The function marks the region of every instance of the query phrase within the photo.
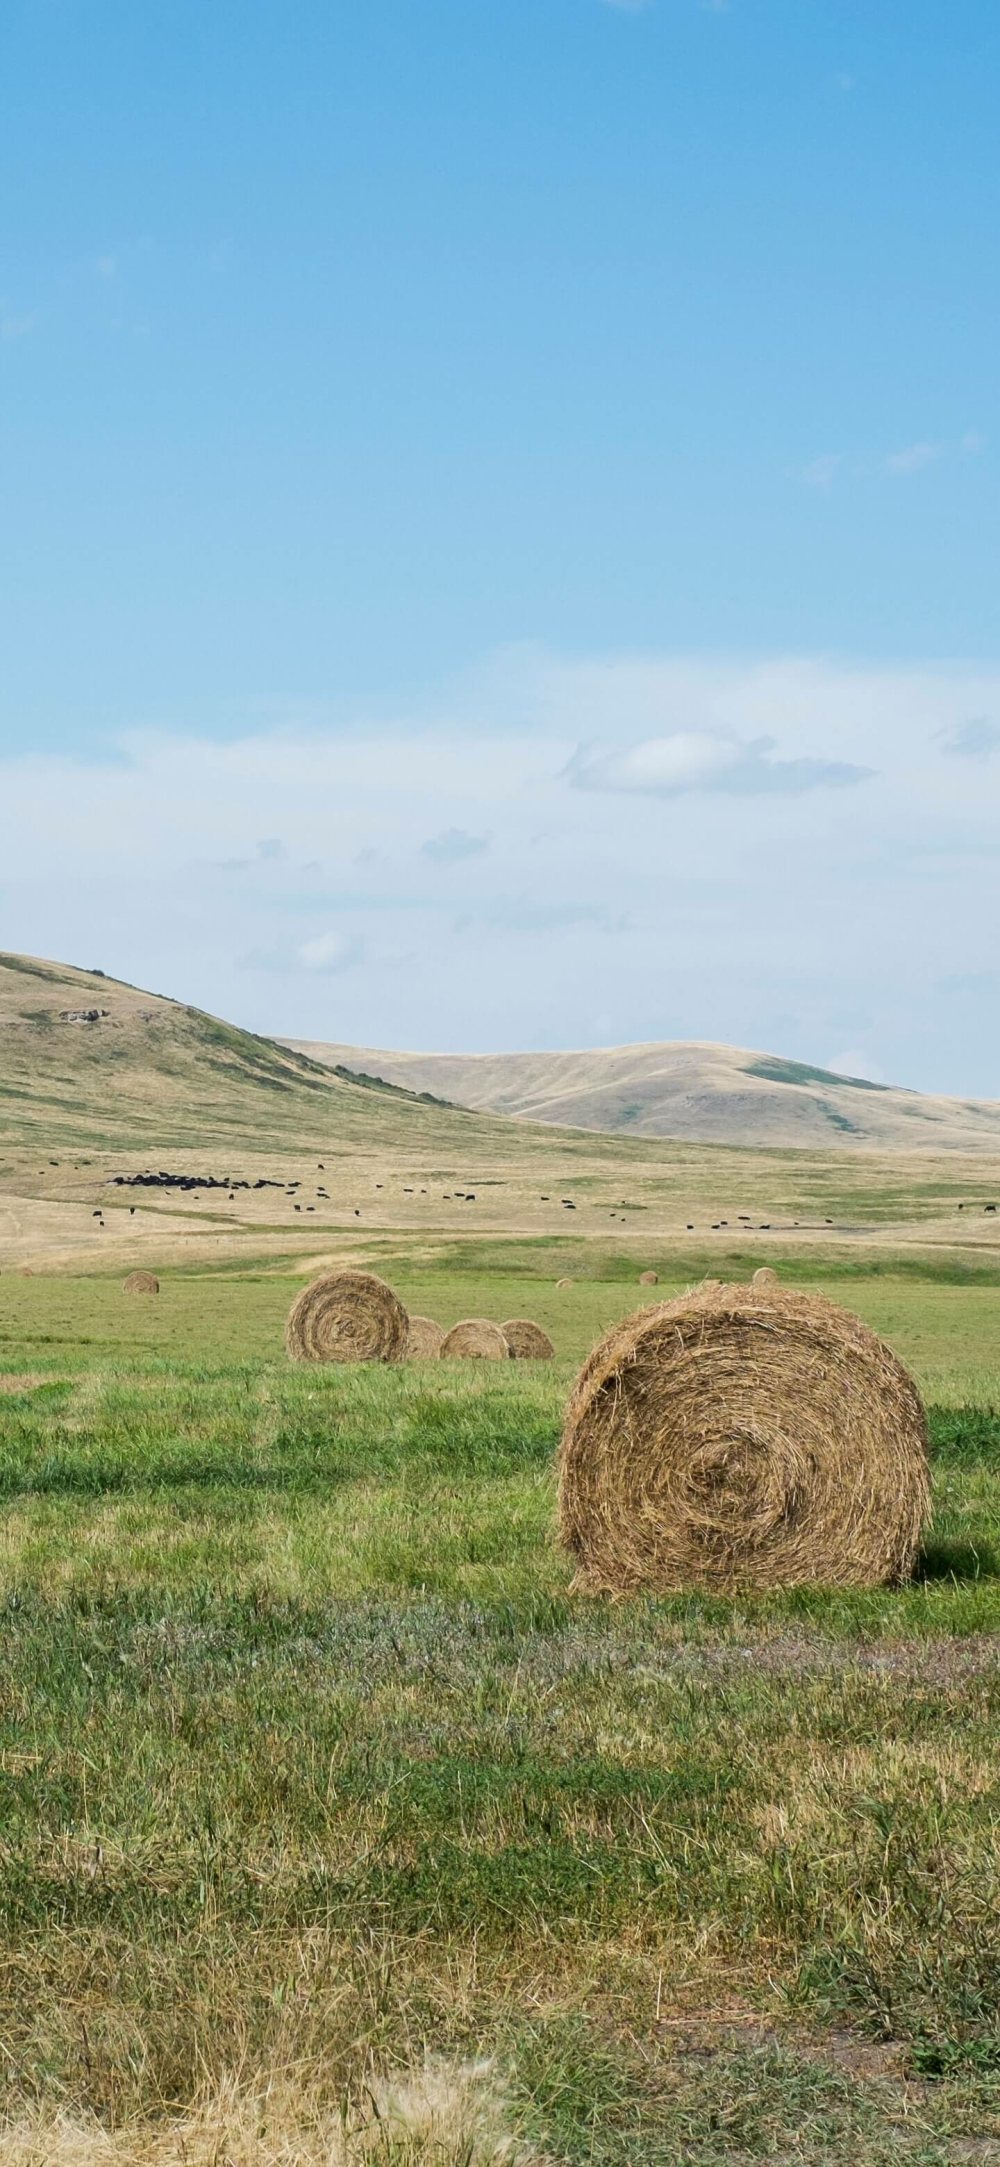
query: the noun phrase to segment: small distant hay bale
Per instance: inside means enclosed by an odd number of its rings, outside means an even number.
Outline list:
[[[127,1276],[123,1282],[122,1292],[126,1295],[158,1295],[160,1291],[160,1282],[154,1274],[144,1270],[135,1270]]]
[[[445,1334],[444,1329],[434,1320],[421,1316],[410,1316],[409,1321],[409,1334],[406,1352],[408,1360],[431,1360],[439,1358]]]
[[[528,1319],[513,1319],[505,1322],[501,1328],[513,1358],[524,1360],[548,1360],[554,1357],[554,1346],[547,1333],[533,1321]]]
[[[658,1284],[658,1275],[654,1270],[649,1270],[644,1272],[640,1275],[639,1284],[646,1286],[654,1286]]]
[[[771,1267],[762,1266],[755,1270],[752,1276],[751,1284],[755,1287],[777,1286],[779,1282],[777,1272]]]
[[[556,1283],[556,1289],[561,1290],[570,1288],[574,1283],[572,1279],[568,1278],[561,1278]]]
[[[723,1592],[811,1585],[862,1587],[901,1583],[909,1577],[929,1511],[926,1419],[916,1387],[896,1357],[861,1321],[821,1297],[778,1288],[731,1285],[702,1288],[639,1313],[612,1328],[584,1364],[569,1405],[560,1454],[559,1515],[562,1539],[576,1560],[575,1589],[589,1593],[670,1592],[701,1585]]]
[[[501,1327],[487,1320],[472,1319],[459,1322],[446,1333],[440,1348],[440,1359],[478,1359],[507,1360],[511,1358],[511,1349]]]
[[[19,1268],[19,1275],[26,1278],[34,1277],[34,1272],[32,1267],[26,1265]]]
[[[322,1275],[303,1290],[294,1303],[286,1324],[285,1345],[291,1360],[330,1363],[367,1362],[392,1362],[405,1358],[409,1334],[409,1320],[405,1308],[391,1288],[373,1274],[346,1270]]]

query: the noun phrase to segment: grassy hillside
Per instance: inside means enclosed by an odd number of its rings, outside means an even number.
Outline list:
[[[311,1059],[190,1007],[91,972],[32,958],[0,954],[0,1104],[6,1145],[31,1144],[39,1137],[52,1148],[109,1150],[155,1142],[160,1147],[269,1149],[277,1144],[406,1139],[411,1136],[453,1140],[457,1124],[467,1133],[470,1116],[420,1103],[405,1087],[391,1092],[374,1080],[337,1076]]]
[[[809,1249],[915,1245],[957,1265],[990,1266],[1000,1253],[1000,1214],[985,1207],[1000,1196],[1000,1164],[980,1154],[811,1151],[649,1138],[628,1129],[606,1134],[460,1109],[415,1089],[329,1068],[187,1006],[87,972],[29,958],[0,957],[0,1268],[117,1270],[125,1261],[159,1264],[295,1256],[322,1262],[350,1255],[378,1261],[380,1246],[412,1242],[426,1257],[453,1251],[471,1262],[477,1244],[519,1240],[544,1257],[552,1276],[586,1274],[595,1242],[628,1278],[643,1266],[699,1272]],[[880,1092],[858,1088],[856,1101],[881,1104]],[[795,1088],[759,1078],[755,1089]],[[149,1173],[177,1178],[150,1186]]]
[[[623,1135],[825,1151],[948,1152],[1000,1151],[1000,1103],[935,1097],[842,1075],[812,1065],[721,1045],[681,1042],[534,1054],[458,1055],[391,1052],[304,1040],[283,1042],[318,1062],[362,1070],[411,1089],[435,1092],[469,1108]]]

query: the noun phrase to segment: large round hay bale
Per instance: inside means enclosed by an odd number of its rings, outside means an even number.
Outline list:
[[[644,1272],[640,1275],[639,1284],[646,1286],[653,1286],[658,1284],[658,1275],[654,1270],[649,1270]]]
[[[122,1288],[124,1295],[158,1295],[160,1291],[160,1284],[156,1275],[144,1270],[136,1270],[125,1277]]]
[[[570,1288],[574,1283],[572,1279],[564,1277],[555,1282],[557,1290],[562,1290]]]
[[[586,1362],[570,1402],[561,1445],[559,1507],[562,1538],[577,1561],[576,1587],[591,1592],[674,1591],[700,1585],[726,1591],[814,1584],[852,1588],[902,1582],[910,1573],[929,1508],[926,1420],[916,1388],[896,1357],[861,1321],[820,1297],[777,1288],[706,1287],[648,1309],[612,1328]]]
[[[409,1332],[406,1352],[408,1360],[430,1360],[438,1358],[445,1335],[444,1330],[435,1320],[421,1316],[410,1316],[409,1321]]]
[[[756,1269],[753,1274],[751,1284],[755,1287],[777,1286],[779,1282],[777,1273],[773,1268],[764,1266]]]
[[[513,1319],[505,1322],[501,1329],[514,1359],[548,1360],[554,1357],[554,1346],[547,1333],[533,1321],[528,1319]]]
[[[321,1276],[304,1289],[294,1304],[287,1320],[285,1341],[291,1359],[333,1363],[400,1360],[406,1355],[409,1330],[407,1312],[391,1288],[376,1276],[359,1271],[345,1270]]]
[[[451,1328],[443,1339],[440,1349],[440,1359],[481,1359],[510,1360],[511,1351],[504,1333],[498,1325],[483,1319],[462,1320]]]

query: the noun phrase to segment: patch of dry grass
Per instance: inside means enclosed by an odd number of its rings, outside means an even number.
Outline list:
[[[388,2080],[372,2078],[355,2104],[334,2112],[318,2105],[310,2111],[309,2097],[290,2074],[253,2083],[227,2081],[188,2114],[159,2122],[131,2123],[112,2131],[96,2120],[60,2114],[18,2119],[0,2130],[1,2167],[530,2167],[538,2158],[511,2130],[488,2063],[463,2067],[432,2063]]]

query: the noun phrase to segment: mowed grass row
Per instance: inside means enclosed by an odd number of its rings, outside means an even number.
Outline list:
[[[284,1320],[309,1274],[264,1266],[164,1272],[158,1298],[123,1297],[120,1276],[39,1275],[29,1280],[8,1272],[0,1278],[0,1370],[32,1369],[68,1374],[119,1359],[166,1360],[196,1370],[283,1359]],[[663,1274],[655,1290],[639,1286],[640,1258],[624,1273],[621,1257],[602,1256],[597,1246],[568,1288],[558,1288],[555,1278],[573,1272],[574,1259],[562,1259],[553,1273],[537,1274],[528,1244],[477,1244],[478,1268],[422,1263],[399,1252],[352,1252],[352,1266],[375,1270],[392,1284],[413,1314],[430,1314],[446,1327],[467,1316],[535,1318],[552,1336],[563,1386],[606,1327],[639,1307],[684,1291],[693,1278]],[[779,1264],[780,1277],[792,1286],[810,1287],[857,1313],[885,1337],[913,1371],[926,1394],[958,1403],[972,1396],[984,1404],[1000,1395],[1000,1284],[944,1283],[911,1277],[906,1263],[895,1278],[881,1265],[868,1279],[856,1271],[837,1279],[825,1258],[814,1272],[805,1256],[800,1265]],[[726,1264],[708,1258],[703,1269],[717,1272]]]
[[[108,2120],[182,2106],[224,2073],[292,2068],[305,2097],[360,2097],[373,2069],[493,2055],[515,2127],[553,2159],[608,2162],[956,2160],[959,2138],[1000,2142],[1000,1778],[995,1749],[1000,1691],[1000,1417],[992,1410],[987,1309],[975,1330],[956,1289],[852,1287],[853,1306],[886,1302],[946,1387],[933,1411],[936,1522],[914,1587],[857,1596],[811,1592],[733,1604],[696,1596],[615,1606],[574,1600],[553,1530],[554,1452],[572,1365],[432,1365],[354,1372],[290,1368],[277,1351],[290,1282],[169,1281],[158,1303],[125,1302],[115,1283],[21,1282],[4,1314],[1,1366],[51,1380],[0,1400],[0,2056],[11,2101],[55,2099]],[[399,1289],[414,1308],[548,1315],[526,1287],[449,1285],[415,1277]],[[128,1362],[111,1338],[124,1311],[123,1332],[150,1335]],[[588,1327],[575,1287],[564,1331]]]

